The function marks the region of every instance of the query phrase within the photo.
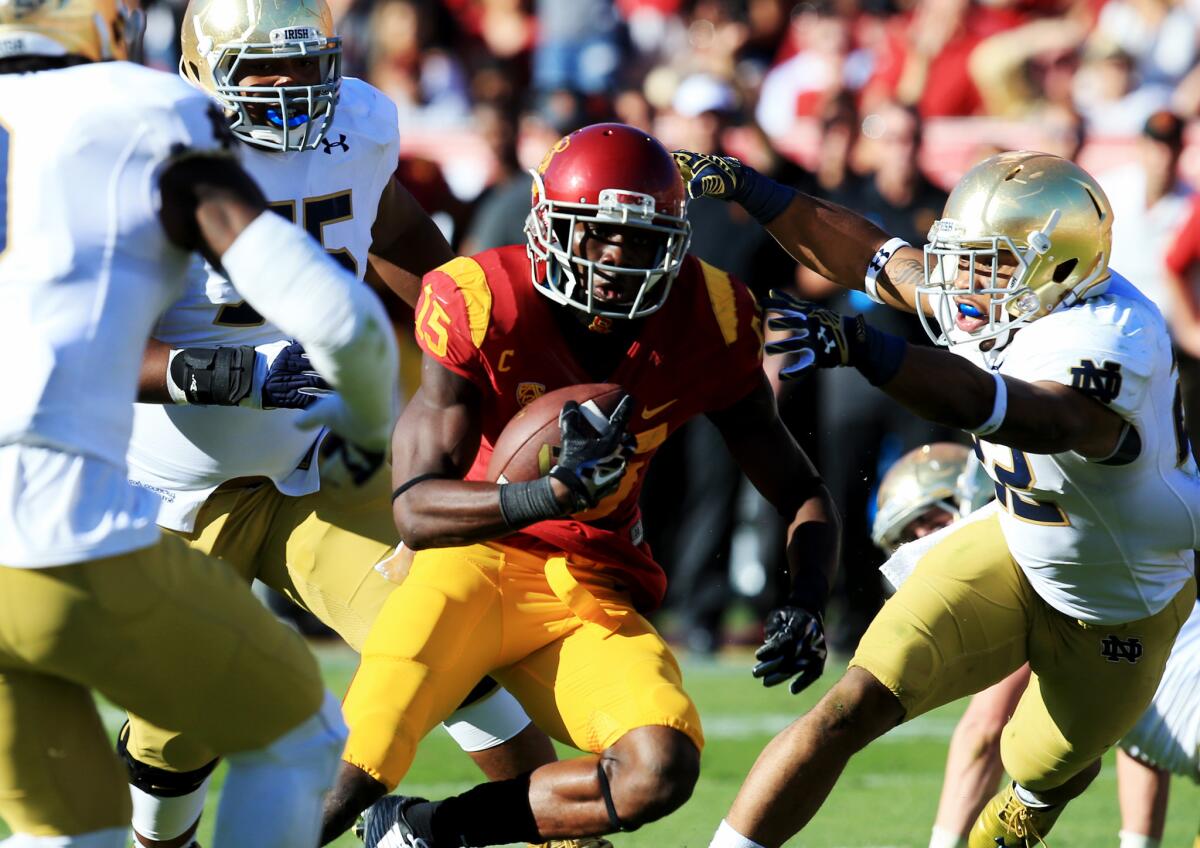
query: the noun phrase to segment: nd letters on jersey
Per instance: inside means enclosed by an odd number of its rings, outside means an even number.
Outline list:
[[[606,376],[585,373],[561,336],[552,310],[562,309],[533,289],[525,245],[513,245],[454,260],[425,276],[417,309],[416,338],[425,353],[481,388],[482,443],[467,479],[483,480],[492,448],[505,425],[524,405],[549,390],[604,379],[624,386],[637,403],[628,426],[638,445],[619,490],[592,510],[567,519],[537,523],[505,539],[505,543],[540,552],[563,551],[598,565],[626,586],[640,610],[652,609],[661,602],[667,580],[642,540],[638,500],[646,467],[668,435],[693,416],[726,408],[745,397],[760,380],[762,336],[758,308],[750,291],[728,274],[688,256],[663,308],[648,317],[615,372]]]

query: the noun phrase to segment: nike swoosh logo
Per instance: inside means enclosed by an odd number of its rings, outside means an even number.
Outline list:
[[[659,406],[651,408],[644,408],[641,412],[641,416],[644,420],[652,418],[656,416],[677,402],[677,399],[673,399]]]

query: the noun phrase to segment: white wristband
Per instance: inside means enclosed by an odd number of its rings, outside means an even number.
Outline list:
[[[172,403],[179,405],[188,405],[189,403],[186,394],[180,386],[177,386],[171,376],[171,364],[176,356],[183,352],[181,349],[173,349],[169,351],[166,373],[166,387]]]
[[[898,237],[893,237],[884,243],[876,252],[868,264],[864,279],[864,291],[871,300],[882,305],[884,303],[877,290],[877,276],[881,272],[895,252],[901,248],[910,246],[908,242]]]
[[[1002,376],[997,372],[992,372],[992,376],[995,382],[995,396],[991,414],[980,426],[966,431],[978,436],[985,436],[995,432],[1002,426],[1007,412],[1007,386]]]

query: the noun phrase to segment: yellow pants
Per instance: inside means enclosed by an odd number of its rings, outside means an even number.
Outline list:
[[[676,728],[702,747],[703,737],[695,706],[683,689],[680,669],[670,650],[649,622],[632,608],[628,597],[608,581],[593,563],[559,557],[547,559],[500,544],[418,551],[406,580],[388,599],[364,646],[362,662],[343,704],[350,734],[344,759],[392,788],[398,785],[411,764],[418,742],[433,726],[450,714],[482,676],[491,674],[519,700],[537,725],[558,740],[588,752],[602,752],[633,728],[656,725]]]
[[[1179,628],[1189,615],[1196,593],[1191,581],[1164,610],[1146,619],[1117,625],[1086,624],[1059,613],[1037,595],[1009,553],[996,516],[953,531],[922,558],[911,576],[885,605],[866,632],[850,665],[865,669],[897,695],[909,718],[988,687],[1029,661],[1034,675],[1002,737],[1002,757],[1008,773],[1021,784],[1034,791],[1059,787],[1111,747],[1137,720],[1151,702]]]
[[[0,816],[16,832],[40,836],[69,835],[128,825],[131,812],[125,771],[114,754],[89,690],[96,690],[114,703],[168,726],[180,728],[210,750],[223,754],[263,747],[313,714],[322,702],[323,688],[315,660],[300,637],[261,606],[229,566],[190,550],[178,538],[166,537],[153,547],[92,562],[44,569],[0,568]]]
[[[358,651],[383,603],[396,585],[375,571],[375,565],[392,554],[399,539],[391,517],[389,470],[384,466],[361,488],[335,488],[330,485],[311,495],[296,498],[283,495],[268,481],[243,481],[225,485],[211,496],[200,512],[193,533],[183,538],[191,548],[227,561],[247,584],[256,578],[308,609]],[[131,714],[128,750],[138,761],[173,772],[188,772],[202,767],[218,755],[197,739]]]

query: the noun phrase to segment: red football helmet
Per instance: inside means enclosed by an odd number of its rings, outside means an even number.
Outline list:
[[[647,316],[663,306],[690,242],[691,228],[686,216],[687,193],[671,155],[653,136],[624,124],[608,123],[588,126],[560,139],[548,152],[533,174],[532,207],[525,226],[534,286],[552,300],[597,316],[632,319]],[[646,231],[661,236],[654,260],[641,268],[590,260],[574,251],[580,227],[585,230],[598,224]],[[632,280],[639,285],[632,299],[617,303],[596,298],[594,284],[598,273],[603,280]]]

